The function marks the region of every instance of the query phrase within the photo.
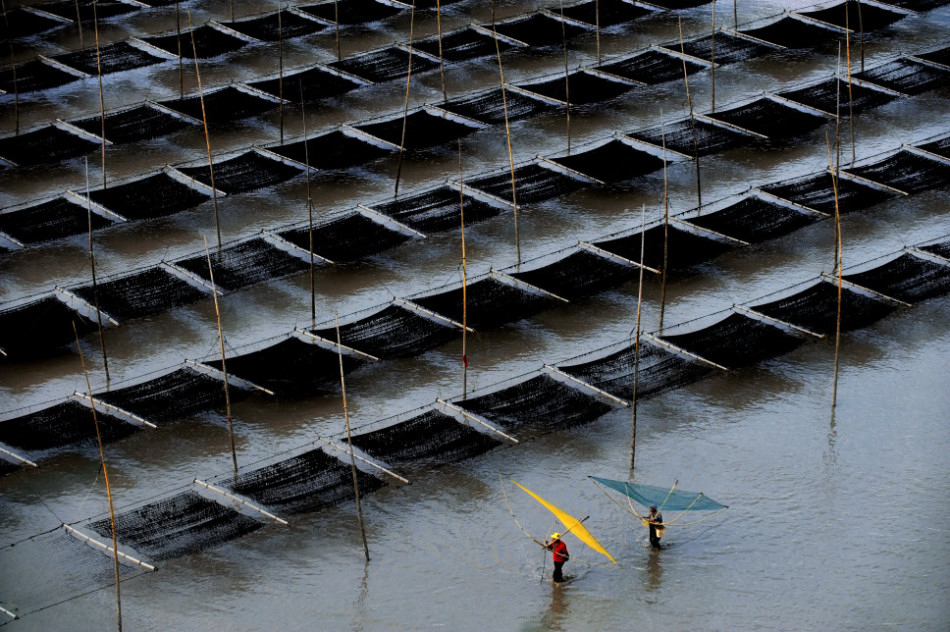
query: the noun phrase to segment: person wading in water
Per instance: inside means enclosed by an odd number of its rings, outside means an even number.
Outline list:
[[[566,544],[560,538],[560,533],[555,532],[550,536],[550,540],[546,540],[544,545],[547,549],[552,551],[552,556],[554,569],[552,578],[554,582],[564,582],[562,571],[563,564],[570,558]]]
[[[657,504],[651,504],[649,510],[649,514],[647,518],[644,522],[649,526],[649,538],[652,549],[661,549],[660,539],[663,535],[664,530],[662,514],[658,512]]]

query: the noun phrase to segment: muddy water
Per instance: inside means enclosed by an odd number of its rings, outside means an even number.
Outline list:
[[[731,508],[713,521],[668,532],[669,550],[651,554],[643,529],[586,480],[587,475],[628,478],[630,413],[619,409],[582,428],[539,436],[453,466],[402,471],[413,484],[389,487],[363,500],[371,562],[364,563],[354,507],[348,505],[295,519],[289,528],[270,527],[214,550],[161,564],[160,571],[122,583],[124,625],[129,629],[562,629],[628,629],[649,624],[669,629],[947,629],[950,613],[943,597],[950,587],[947,493],[950,401],[945,378],[950,304],[938,298],[843,338],[836,415],[829,408],[834,345],[814,342],[783,358],[665,394],[639,406],[636,481],[702,490]],[[638,288],[631,284],[470,339],[468,387],[481,388],[630,336]],[[823,224],[719,258],[668,287],[665,323],[674,325],[768,293],[831,269],[831,226]],[[230,468],[225,424],[209,413],[134,436],[106,448],[119,509]],[[459,280],[459,235],[438,234],[317,278],[319,321]],[[0,543],[9,544],[50,528],[106,510],[96,454],[85,452],[48,461],[41,469],[0,478]],[[584,192],[522,210],[518,220],[524,260],[629,226],[662,213],[662,176],[652,175],[628,192]],[[346,376],[350,418],[356,426],[461,393],[460,340],[415,358],[393,361]],[[216,351],[215,313],[211,303],[191,306],[115,328],[106,337],[114,381],[138,376]],[[540,577],[551,565],[513,521],[499,475],[510,476],[575,514],[590,515],[588,526],[622,564],[613,569],[573,539],[570,569],[580,580],[556,589]],[[342,401],[330,396],[278,403],[253,398],[234,406],[239,462],[249,463],[342,429]],[[943,189],[880,205],[844,218],[845,262],[855,263],[950,232],[947,191]],[[100,275],[198,251],[215,230],[209,203],[173,217],[100,232],[95,238]],[[733,151],[703,160],[703,200],[710,201],[826,166],[825,128],[788,147]],[[222,320],[231,348],[310,323],[307,275],[228,294],[222,302]],[[867,156],[950,129],[946,89],[871,109],[856,120],[856,153]],[[683,116],[688,108],[682,85],[670,82],[571,116],[571,146]],[[4,301],[87,279],[86,238],[78,237],[8,256],[0,262],[0,298]],[[739,63],[716,71],[717,106],[835,72],[835,50]],[[295,181],[221,201],[222,231],[228,239],[305,219],[305,182]],[[0,367],[0,410],[38,404],[86,387],[74,352],[48,361]],[[325,216],[391,196],[397,164],[392,158],[336,180],[317,180],[317,213]],[[109,182],[204,155],[204,135],[188,132],[107,153]],[[358,90],[305,113],[308,133],[401,110],[404,81]],[[102,629],[114,626],[114,592],[101,590],[14,621],[8,630]],[[866,41],[866,64],[871,67],[895,54],[925,50],[946,42],[950,9],[904,20]],[[85,188],[81,159],[47,169],[0,172],[0,207]],[[178,67],[172,64],[105,78],[106,107],[172,97],[179,91]],[[513,226],[508,216],[466,230],[470,274],[515,263]],[[23,116],[28,124],[99,113],[96,83],[90,79],[29,100]],[[567,150],[567,124],[562,115],[520,121],[511,128],[516,161]],[[677,36],[677,21],[668,15],[604,33],[602,54],[620,54]],[[276,72],[276,60],[256,49],[201,68],[205,88]],[[504,130],[493,127],[462,140],[463,177],[506,165]],[[449,147],[403,163],[401,192],[458,177],[457,156]],[[277,140],[277,113],[212,134],[213,150],[221,152]],[[408,18],[344,34],[345,56],[408,38]],[[498,68],[488,59],[446,68],[448,94],[495,85]],[[564,67],[557,50],[548,56],[508,54],[504,77],[514,83]],[[285,69],[335,58],[332,33],[288,43]],[[508,484],[508,499],[519,522],[537,538],[555,528],[550,516]],[[173,9],[104,29],[105,39],[161,32],[176,26]],[[683,164],[669,170],[672,211],[696,205],[693,169]],[[460,2],[443,16],[445,28],[489,20],[489,8]],[[412,80],[411,104],[441,99],[438,72]],[[770,15],[806,2],[740,3],[740,20]],[[660,287],[650,280],[644,290],[646,330],[658,327]],[[712,12],[708,6],[682,13],[686,37],[706,30]],[[706,111],[712,98],[709,74],[689,80],[697,110]],[[594,63],[597,48],[592,38],[572,42],[570,65]],[[227,3],[198,3],[194,22],[228,18]],[[294,108],[284,117],[288,139],[302,133],[302,112]],[[31,577],[30,568],[2,569],[0,585]],[[523,13],[536,5],[512,2],[498,8],[498,18]],[[104,383],[101,362],[88,341],[94,386]],[[436,32],[432,17],[414,25],[415,36]],[[53,38],[65,50],[78,46],[75,33]],[[717,19],[731,21],[731,3],[718,3]],[[4,101],[2,129],[13,130],[12,111]],[[90,155],[90,180],[99,181],[98,155]],[[240,3],[238,16],[270,8]],[[195,86],[194,73],[186,67],[185,90]],[[85,587],[67,586],[64,595],[82,594]]]

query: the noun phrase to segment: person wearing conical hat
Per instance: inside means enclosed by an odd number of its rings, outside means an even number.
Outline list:
[[[550,535],[550,539],[545,541],[544,545],[547,549],[552,551],[552,556],[554,567],[552,578],[554,582],[563,582],[564,578],[562,572],[562,568],[565,562],[570,558],[566,544],[560,539],[561,534],[556,532]]]

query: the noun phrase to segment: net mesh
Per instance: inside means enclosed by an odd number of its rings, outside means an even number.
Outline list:
[[[342,169],[366,164],[376,159],[394,152],[393,148],[379,146],[357,137],[336,130],[329,133],[281,146],[267,147],[273,152],[304,165],[320,169]]]
[[[291,165],[277,159],[267,157],[257,151],[250,150],[236,157],[221,161],[214,162],[214,188],[230,193],[241,193],[261,188],[285,181],[304,172],[300,167]],[[206,164],[201,166],[178,168],[180,172],[210,187],[212,183],[211,170]]]
[[[341,0],[337,2],[327,2],[297,7],[302,11],[320,18],[332,23],[337,21],[341,24],[357,24],[377,21],[399,13],[402,9],[373,0]]]
[[[832,216],[835,212],[835,198],[832,174],[824,173],[791,182],[765,186],[761,190],[801,205]],[[883,201],[897,196],[899,194],[850,180],[839,178],[837,182],[839,212],[842,214],[866,208]]]
[[[905,302],[913,303],[950,293],[950,266],[936,263],[908,253],[903,253],[899,257],[865,272],[843,275],[844,280]]]
[[[281,79],[277,78],[253,82],[248,85],[254,88],[275,97],[281,97],[281,83],[283,88],[283,98],[293,102],[299,102],[302,93],[304,101],[310,103],[323,99],[338,96],[361,86],[359,82],[329,71],[318,66],[298,72],[287,74]]]
[[[0,441],[16,449],[44,453],[98,445],[96,429],[91,408],[73,400],[68,400],[56,405],[0,422]],[[140,428],[102,410],[96,410],[96,416],[102,441],[108,443],[126,437]]]
[[[662,127],[632,132],[629,136],[661,147],[665,143],[666,148],[690,156],[698,155],[703,156],[717,153],[748,145],[757,138],[749,134],[700,119],[684,119]]]
[[[495,38],[489,35],[471,28],[467,28],[451,33],[444,34],[441,43],[441,52],[444,60],[458,62],[496,54]],[[416,48],[434,57],[438,57],[440,49],[438,36],[424,39],[414,44]],[[497,48],[501,53],[513,47],[511,43],[499,39]]]
[[[638,268],[583,249],[565,256],[550,264],[528,271],[513,273],[512,276],[524,282],[541,288],[557,295],[571,300],[592,294],[636,278],[639,274]]]
[[[404,142],[404,147],[410,149],[421,149],[454,140],[474,132],[477,128],[454,121],[425,109],[421,109],[402,117],[381,121],[354,125],[354,127],[370,135],[398,146]]]
[[[503,95],[502,88],[491,90],[457,98],[439,106],[447,111],[492,125],[503,123],[507,106],[507,120],[511,122],[525,118],[529,118],[555,109],[559,106],[514,91],[506,90]]]
[[[538,202],[568,194],[585,186],[585,182],[544,167],[536,163],[516,167],[514,176],[517,193],[517,202],[519,206]],[[466,186],[496,197],[512,204],[512,175],[510,171],[505,171],[469,180]]]
[[[421,232],[435,232],[459,229],[461,225],[460,208],[462,200],[458,191],[448,186],[443,186],[436,189],[391,201],[371,205],[374,210],[412,228]],[[464,218],[466,226],[497,216],[502,212],[501,208],[488,204],[465,194],[464,199]]]
[[[516,429],[526,425],[551,431],[581,425],[592,421],[611,410],[611,406],[598,399],[549,376],[542,374],[498,391],[453,402],[459,407],[505,429]]]
[[[228,127],[243,119],[260,115],[266,112],[277,109],[278,104],[271,100],[234,87],[229,86],[224,88],[185,98],[162,101],[160,104],[172,110],[182,113],[199,121],[206,120],[209,127]],[[205,106],[202,112],[202,98]]]
[[[140,180],[90,192],[89,197],[97,203],[129,219],[141,220],[171,215],[196,206],[210,198],[208,194],[201,192],[178,181],[163,172]]]
[[[96,19],[102,20],[137,11],[140,7],[123,2],[97,2],[93,0],[63,0],[54,2],[43,3],[41,6],[44,11],[69,20],[75,20],[78,12],[79,19],[83,22],[91,22]]]
[[[396,304],[392,304],[364,318],[339,326],[340,340],[345,345],[382,359],[414,356],[458,337],[459,329],[449,323],[426,316],[415,310]],[[313,334],[332,341],[336,341],[336,327],[312,329]]]
[[[558,365],[559,369],[576,378],[621,398],[632,400],[634,379],[636,374],[638,400],[697,381],[715,370],[708,365],[668,351],[641,339],[639,350],[639,362],[635,361],[637,352],[633,343],[606,355],[582,362]]]
[[[648,174],[662,168],[664,163],[662,159],[619,140],[612,140],[595,148],[563,157],[551,158],[553,162],[601,181],[609,183],[620,182]]]
[[[649,50],[627,58],[597,66],[600,70],[620,76],[649,85],[661,83],[682,77],[685,69],[687,73],[691,74],[707,68],[707,66],[695,61],[683,59],[673,55],[655,50]]]
[[[258,17],[239,21],[223,22],[224,25],[236,31],[258,40],[274,42],[284,39],[289,39],[311,34],[325,30],[327,26],[316,21],[303,17],[298,14],[285,10],[281,10]]]
[[[802,15],[834,25],[843,29],[848,28],[852,25],[860,25],[865,30],[873,30],[882,28],[904,18],[906,14],[868,3],[861,3],[856,0],[847,0],[830,7],[809,11],[801,11]]]
[[[301,455],[283,460],[277,463],[239,474],[236,481],[224,483],[232,491],[243,495],[281,515],[288,515],[314,511],[354,499],[353,474],[350,466],[318,449],[314,449]],[[361,496],[371,493],[386,485],[386,482],[357,469],[357,485]]]
[[[777,21],[762,27],[753,29],[744,29],[739,32],[752,37],[793,49],[816,47],[843,36],[844,32],[834,29],[826,28],[791,17],[784,17]]]
[[[36,359],[51,353],[56,349],[71,343],[75,340],[72,326],[74,322],[79,334],[84,335],[96,329],[96,324],[65,304],[54,296],[50,295],[24,304],[0,309],[0,346],[11,358]]]
[[[949,136],[931,142],[919,145],[920,149],[942,156],[942,157],[950,159],[950,136]]]
[[[181,35],[175,34],[141,38],[146,42],[177,57],[180,51],[182,57],[188,59],[194,59],[196,54],[198,59],[207,59],[227,54],[241,48],[246,45],[247,41],[206,25],[201,25],[190,31],[182,31]]]
[[[78,81],[80,77],[38,60],[33,60],[16,66],[14,83],[14,70],[10,67],[6,67],[0,70],[0,88],[9,94],[17,93],[22,94],[50,89],[61,86],[74,81]]]
[[[125,42],[120,41],[103,45],[98,48],[98,55],[95,47],[54,56],[53,59],[71,68],[75,68],[93,76],[99,73],[106,74],[139,68],[164,62],[165,59],[148,53]]]
[[[754,195],[750,195],[727,207],[698,217],[683,218],[685,222],[742,240],[751,243],[757,243],[784,235],[816,221],[817,216],[798,209],[766,200]]]
[[[634,262],[639,262],[643,250],[643,262],[648,267],[658,270],[662,269],[666,249],[667,270],[681,270],[714,258],[737,247],[737,244],[694,234],[671,224],[665,232],[663,225],[659,225],[646,230],[643,239],[639,232],[632,235],[595,242],[595,246]]]
[[[22,465],[19,461],[16,461],[0,454],[0,478],[19,470]]]
[[[598,24],[602,28],[633,21],[645,16],[654,14],[654,10],[646,8],[624,0],[591,0],[563,8],[564,17],[584,22],[592,26]]]
[[[935,160],[907,150],[902,150],[875,163],[862,167],[848,169],[848,172],[875,182],[882,183],[908,193],[918,193],[926,190],[943,186],[950,182],[950,165],[943,161]]]
[[[785,332],[777,326],[734,312],[721,321],[699,330],[682,334],[662,336],[662,340],[722,366],[733,369],[749,365],[784,354],[803,344],[803,339]]]
[[[848,81],[831,79],[827,81],[803,88],[779,93],[779,95],[792,101],[829,113],[833,113],[837,111],[839,100],[842,114],[848,114],[852,111],[856,113],[864,109],[877,107],[887,103],[896,98],[895,94],[853,83],[849,88]]]
[[[115,319],[121,320],[138,318],[155,314],[208,297],[209,292],[183,280],[158,265],[140,272],[99,281],[95,288],[91,284],[79,287],[71,288],[72,292],[90,304],[94,304],[97,291],[100,309]]]
[[[708,115],[712,118],[763,134],[771,139],[784,139],[799,136],[818,127],[826,121],[825,117],[816,114],[808,113],[770,99],[762,98],[747,105],[729,110],[716,112]]]
[[[126,387],[114,388],[94,394],[96,398],[119,408],[140,416],[152,422],[159,422],[182,418],[209,410],[223,410],[226,404],[223,379],[186,366],[144,382]],[[230,383],[228,388],[231,401],[235,402],[246,397],[250,392],[240,384]]]
[[[423,460],[431,464],[446,464],[474,457],[498,446],[501,442],[486,434],[479,432],[449,416],[436,410],[429,410],[410,418],[378,430],[352,436],[352,444],[374,457],[395,465],[417,462]]]
[[[891,62],[854,74],[855,78],[865,80],[906,94],[917,95],[946,85],[950,76],[950,69],[938,68],[906,58],[901,58]]]
[[[29,244],[42,242],[78,234],[86,233],[89,229],[90,217],[88,209],[72,199],[62,197],[39,204],[0,214],[0,230],[23,243]],[[93,231],[114,224],[114,221],[92,212],[91,217]]]
[[[252,532],[264,526],[261,522],[204,498],[192,491],[186,491],[172,497],[161,500],[115,515],[115,532],[120,545],[126,545],[156,561],[171,559],[203,551]],[[99,520],[86,525],[101,536],[111,538],[112,530],[110,519]]]
[[[950,242],[944,242],[926,246],[922,246],[921,250],[928,252],[944,259],[950,260]]]
[[[105,118],[105,135],[108,140],[114,143],[127,143],[135,141],[149,139],[167,135],[185,128],[194,126],[193,122],[185,120],[162,111],[148,104],[144,104],[118,112],[107,114]],[[69,123],[97,136],[102,135],[102,117],[94,116]]]
[[[938,50],[922,54],[915,55],[915,57],[945,66],[950,67],[950,47],[946,47]],[[944,1],[944,4],[950,4],[950,2]]]
[[[313,228],[313,249],[316,254],[338,263],[352,262],[393,247],[409,239],[406,233],[395,230],[360,213],[353,213]],[[309,252],[310,246],[309,228],[305,227],[282,232],[280,236]]]
[[[575,105],[583,105],[602,102],[616,97],[630,90],[634,87],[627,83],[609,79],[582,71],[576,71],[569,74],[566,81],[564,75],[541,82],[528,83],[520,84],[520,88],[546,97]]]
[[[560,302],[552,297],[528,291],[519,287],[501,282],[492,277],[488,277],[467,285],[466,297],[467,309],[467,325],[476,329],[496,327],[506,323],[516,321],[551,307]],[[413,302],[429,310],[458,322],[463,321],[463,311],[462,288],[460,287],[437,294],[411,298]]]
[[[835,332],[837,327],[838,301],[838,288],[829,282],[820,282],[791,296],[765,303],[752,306],[752,309],[771,317],[819,333],[830,334]],[[893,305],[843,287],[841,293],[841,331],[848,331],[865,327],[889,314],[895,309]]]
[[[374,83],[380,83],[406,76],[409,71],[410,55],[408,50],[396,46],[392,46],[330,63],[330,66],[365,79]],[[416,54],[411,54],[411,74],[423,73],[438,67],[438,62]]]
[[[4,20],[0,20],[0,39],[7,40],[29,37],[67,24],[67,23],[47,16],[29,11],[21,7],[7,10]]]
[[[0,156],[20,166],[33,166],[60,161],[82,155],[101,147],[99,142],[86,138],[52,125],[48,125],[32,131],[0,139]]]
[[[588,29],[569,23],[565,22],[542,13],[534,13],[529,16],[496,23],[495,28],[498,33],[525,43],[531,46],[537,46],[560,45],[565,37],[572,38],[586,31]]]
[[[777,48],[724,32],[718,32],[713,36],[705,37],[684,41],[682,45],[682,52],[691,56],[724,65],[761,57],[778,49]],[[668,44],[666,48],[680,54],[680,44]]]
[[[187,259],[176,261],[176,265],[202,278],[210,280],[208,257],[210,257],[214,278],[214,282],[217,287],[234,290],[267,280],[302,272],[309,269],[309,263],[299,257],[292,255],[261,238],[257,238]]]

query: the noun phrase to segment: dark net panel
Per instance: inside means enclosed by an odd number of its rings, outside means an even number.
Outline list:
[[[549,430],[563,429],[588,423],[611,410],[611,406],[589,394],[543,374],[499,391],[454,402],[456,406],[480,416],[505,429],[516,429],[528,425]]]
[[[343,169],[366,164],[374,160],[397,151],[388,147],[381,147],[363,139],[336,130],[306,140],[279,146],[267,147],[273,152],[304,165],[319,169]]]
[[[705,4],[709,4],[710,0],[661,0],[658,2],[650,3],[671,10],[676,10],[690,8],[700,6]]]
[[[166,107],[201,121],[205,119],[210,127],[228,127],[243,119],[260,115],[271,110],[277,109],[278,103],[251,93],[230,86],[219,90],[181,99],[176,99],[159,102]],[[202,109],[202,97],[204,105],[204,113]]]
[[[925,151],[939,155],[950,160],[950,136],[939,139],[935,141],[920,145],[919,148]]]
[[[546,97],[575,105],[583,105],[602,102],[616,97],[632,89],[630,84],[608,79],[582,71],[576,71],[569,74],[567,82],[563,76],[554,78],[547,81],[520,85],[520,88]]]
[[[864,109],[881,106],[897,98],[895,94],[853,83],[850,89],[847,81],[831,79],[827,81],[804,88],[779,93],[779,95],[790,100],[825,112],[836,113],[840,99],[840,111],[845,115],[849,115],[851,111],[856,113]]]
[[[638,364],[636,360],[636,351],[633,344],[601,358],[572,365],[559,365],[559,369],[576,378],[619,397],[632,401],[634,378],[636,372],[638,400],[697,381],[715,370],[709,365],[666,350],[641,340]]]
[[[662,224],[646,230],[644,238],[638,233],[632,235],[595,242],[595,246],[634,262],[639,262],[641,257],[641,241],[643,241],[644,264],[650,268],[662,270],[665,250],[666,250],[668,270],[680,270],[712,259],[737,247],[737,244],[697,235],[673,225],[665,230]]]
[[[0,455],[0,477],[5,476],[19,470],[23,463],[8,458],[1,454]]]
[[[802,111],[770,99],[763,98],[744,106],[725,111],[713,113],[707,116],[762,134],[772,139],[784,139],[799,136],[818,127],[827,120],[823,116]]]
[[[381,121],[354,125],[354,127],[370,135],[398,146],[404,141],[404,147],[408,149],[422,149],[452,141],[476,131],[477,128],[434,114],[427,110],[418,110],[407,116]]]
[[[853,29],[859,25],[866,31],[878,29],[885,27],[904,18],[906,14],[867,3],[862,3],[857,0],[847,0],[830,7],[809,11],[800,11],[802,15],[840,27]]]
[[[934,8],[950,4],[950,0],[891,0],[889,4],[912,10],[921,12],[930,10]]]
[[[316,21],[305,18],[295,13],[286,10],[282,10],[259,17],[241,21],[223,22],[224,25],[236,31],[258,40],[276,42],[282,38],[289,39],[311,34],[324,30],[327,26]]]
[[[263,527],[263,523],[202,497],[190,490],[169,498],[157,501],[144,506],[115,516],[115,528],[117,539],[121,545],[131,546],[138,552],[157,562],[200,552],[245,535]],[[111,538],[112,530],[110,519],[89,523],[88,527],[103,537]]]
[[[838,300],[838,289],[833,283],[821,282],[793,295],[771,302],[753,306],[752,309],[771,317],[818,333],[833,334],[837,328]],[[851,290],[847,288],[841,288],[841,331],[848,331],[865,327],[894,311],[894,305]]]
[[[5,20],[0,20],[0,39],[5,40],[29,37],[36,34],[66,25],[66,22],[26,10],[21,7],[6,11]]]
[[[938,68],[906,58],[901,58],[891,62],[861,72],[853,74],[854,77],[910,95],[917,95],[947,85],[950,74],[950,69]]]
[[[515,173],[518,205],[530,204],[565,195],[586,186],[585,182],[544,167],[536,163],[533,163],[516,168]],[[508,171],[471,180],[466,183],[467,186],[512,203],[512,174]]]
[[[410,54],[408,50],[396,46],[392,46],[327,64],[328,65],[375,83],[379,83],[406,76],[409,70]],[[428,71],[438,67],[438,63],[426,57],[415,54],[411,54],[411,60],[412,66],[411,75]]]
[[[100,72],[106,74],[139,68],[164,62],[166,59],[148,53],[125,42],[108,43],[98,48],[98,55],[95,47],[51,57],[55,60],[69,67],[78,69],[88,74],[95,76]]]
[[[69,400],[60,404],[32,413],[0,422],[0,441],[14,448],[29,451],[43,451],[62,450],[75,447],[96,446],[98,442],[92,409],[75,401]],[[102,410],[96,410],[99,427],[99,432],[104,443],[116,441],[137,431],[138,427],[113,416]]]
[[[260,350],[226,358],[227,372],[269,389],[281,396],[291,397],[311,395],[335,390],[340,384],[340,360],[337,352],[296,338],[292,337]],[[361,357],[343,354],[344,371],[348,372],[362,365],[367,361]],[[221,361],[217,360],[205,364],[221,370]]]
[[[584,250],[579,250],[546,266],[529,271],[513,273],[511,276],[557,295],[571,300],[599,292],[608,288],[616,286],[638,277],[639,269],[633,266],[621,263],[609,258]]]
[[[804,343],[803,339],[787,333],[778,327],[738,313],[733,313],[724,319],[706,328],[683,334],[662,337],[666,342],[684,349],[696,355],[731,369],[750,365],[760,361],[787,353]]]
[[[318,66],[299,72],[285,75],[282,80],[278,78],[259,81],[248,84],[252,87],[275,97],[281,97],[281,82],[283,90],[283,98],[296,104],[300,101],[302,92],[304,101],[310,103],[326,98],[338,96],[361,86],[359,82],[329,71]]]
[[[835,214],[835,202],[834,187],[831,174],[823,173],[806,179],[784,184],[779,184],[762,187],[763,191],[812,209],[831,215]],[[875,204],[897,196],[899,194],[852,181],[839,178],[837,182],[839,212],[843,214],[867,208]]]
[[[942,49],[923,54],[915,55],[917,58],[950,67],[950,46]],[[950,4],[950,2],[945,2],[945,4]]]
[[[353,262],[393,247],[408,240],[409,236],[405,233],[390,228],[359,213],[354,213],[314,228],[313,233],[313,247],[316,254],[338,263]],[[308,228],[300,228],[280,233],[280,236],[310,252],[310,237]]]
[[[725,65],[763,56],[780,49],[775,47],[724,32],[718,32],[714,35],[682,42],[682,52],[690,56]],[[681,50],[678,43],[665,45],[665,48],[679,54]]]
[[[339,325],[339,333],[342,344],[383,359],[414,356],[458,337],[460,330],[446,322],[423,316],[417,311],[398,305],[390,305],[370,316],[354,322]],[[336,341],[336,328],[312,329],[313,334],[332,341]]]
[[[226,404],[223,378],[213,376],[190,367],[184,367],[145,382],[127,387],[114,389],[94,394],[96,398],[119,408],[138,415],[152,422],[160,422],[181,418],[206,411],[224,409]],[[228,387],[230,400],[234,402],[246,398],[250,391],[231,382]]]
[[[70,199],[62,197],[25,208],[0,214],[0,231],[26,244],[37,243],[88,232],[90,219],[89,209]],[[113,220],[91,213],[91,219],[93,231],[114,224]]]
[[[90,192],[89,197],[97,203],[129,219],[140,220],[167,216],[196,206],[209,199],[210,195],[194,189],[164,173],[160,173],[146,178],[124,184]]]
[[[593,178],[609,183],[620,182],[651,173],[663,168],[663,159],[618,140],[612,140],[605,144],[587,151],[550,159],[556,163]]]
[[[633,138],[659,146],[665,144],[666,148],[690,156],[702,156],[719,153],[739,147],[747,146],[758,139],[754,136],[700,119],[684,119],[662,127],[639,131],[627,134]]]
[[[642,17],[654,14],[654,10],[639,6],[630,1],[624,0],[590,0],[568,7],[563,7],[563,15],[568,18],[584,22],[593,26],[598,25],[602,28],[633,21]]]
[[[921,247],[921,250],[925,251],[946,259],[950,260],[950,242],[940,243]]]
[[[336,2],[324,2],[316,4],[297,7],[302,11],[330,22],[339,22],[339,24],[361,24],[380,20],[401,12],[402,10],[394,6],[371,0],[340,0]]]
[[[461,208],[462,200],[458,191],[447,185],[434,190],[382,203],[371,205],[374,210],[412,228],[421,232],[434,232],[461,229]],[[464,195],[464,220],[466,226],[492,218],[501,213],[501,208],[488,204],[470,196]]]
[[[157,266],[141,272],[119,277],[112,280],[98,282],[97,287],[99,307],[102,311],[119,320],[133,319],[155,314],[208,297],[210,293],[186,282],[162,268]],[[72,292],[90,304],[94,304],[95,298],[92,284],[76,288],[70,288]]]
[[[58,161],[83,155],[100,147],[100,143],[51,125],[18,135],[0,138],[0,157],[22,166],[34,166]]]
[[[628,58],[598,66],[600,70],[650,85],[683,78],[684,64],[687,73],[691,74],[707,68],[709,66],[690,60],[684,60],[673,55],[654,50],[649,50]]]
[[[488,277],[467,286],[467,325],[476,329],[486,329],[522,319],[560,303],[554,298],[524,290]],[[415,303],[429,310],[458,322],[462,322],[463,316],[462,287],[438,294],[410,299]]]
[[[395,465],[415,462],[423,459],[430,463],[446,464],[474,457],[498,446],[501,442],[484,433],[479,432],[449,416],[434,410],[429,410],[410,419],[386,428],[363,434],[354,435],[351,440],[354,445],[374,457]]]
[[[223,485],[236,493],[247,497],[279,515],[288,515],[316,511],[354,499],[353,475],[350,465],[328,455],[318,448],[299,456],[293,457],[265,467],[239,474],[236,480],[222,481]],[[386,485],[384,481],[357,469],[357,484],[361,496],[373,492]]]
[[[905,302],[913,303],[950,293],[950,265],[942,265],[904,252],[895,259],[873,269],[861,273],[844,275],[844,280]]]
[[[224,191],[230,194],[247,192],[282,182],[302,173],[304,169],[286,163],[280,160],[267,157],[256,151],[250,150],[236,157],[214,163],[213,184],[215,189]],[[178,170],[208,186],[212,186],[211,169],[206,165],[194,167],[179,168]]]
[[[184,120],[146,104],[122,111],[106,115],[105,122],[105,135],[108,140],[114,143],[125,143],[159,137],[178,131],[185,128],[194,126],[193,122]],[[70,122],[71,124],[98,136],[102,134],[102,118],[97,116]]]
[[[542,13],[535,13],[527,17],[521,17],[503,22],[496,23],[494,29],[500,34],[524,42],[530,46],[547,46],[556,44],[560,46],[565,36],[570,39],[588,30],[574,24],[566,23]],[[489,24],[488,28],[492,28]]]
[[[34,359],[51,354],[54,350],[75,341],[72,325],[74,322],[80,335],[84,335],[96,329],[96,323],[87,319],[52,295],[25,304],[0,310],[0,346],[11,359]]]
[[[697,217],[684,218],[685,222],[742,240],[751,243],[757,243],[787,234],[816,221],[817,217],[801,211],[754,196],[747,196],[738,202],[720,210]]]
[[[302,258],[292,255],[260,238],[229,246],[209,253],[213,270],[214,282],[217,287],[229,290],[234,290],[267,280],[286,276],[309,270],[309,263]],[[208,256],[203,254],[188,259],[176,261],[177,265],[210,282]]]
[[[950,165],[945,162],[929,158],[907,150],[902,150],[876,163],[863,167],[848,169],[848,172],[875,182],[879,182],[908,193],[915,193],[947,185],[950,181]]]
[[[781,45],[792,49],[816,47],[833,40],[844,37],[844,32],[834,29],[826,28],[791,17],[785,17],[777,21],[759,28],[748,30],[740,30],[739,32],[754,38]]]
[[[212,58],[232,52],[246,45],[247,41],[206,25],[201,25],[190,31],[182,30],[179,43],[179,34],[141,38],[146,42],[177,57],[179,53],[179,44],[182,58],[194,59],[196,54],[199,59]]]
[[[441,53],[444,60],[455,62],[468,60],[487,56],[496,55],[495,37],[470,28],[466,29],[443,35],[441,42]],[[434,57],[438,57],[440,53],[440,45],[438,36],[424,39],[415,43],[414,47]],[[503,52],[513,47],[511,43],[499,39],[497,49]]]
[[[75,20],[78,12],[79,19],[84,22],[91,22],[95,19],[102,20],[139,10],[137,6],[122,2],[118,2],[87,0],[82,0],[78,2],[74,0],[63,0],[55,2],[45,3],[41,5],[42,10],[65,19]]]
[[[81,79],[77,75],[72,74],[39,60],[33,60],[16,66],[15,81],[13,67],[4,67],[0,72],[0,89],[10,94],[17,93],[21,94],[54,88]]]
[[[557,105],[531,97],[521,93],[508,90],[504,92],[500,88],[468,96],[464,96],[440,105],[441,109],[488,124],[494,125],[502,123],[506,120],[505,113],[509,122],[531,117],[557,109]]]

